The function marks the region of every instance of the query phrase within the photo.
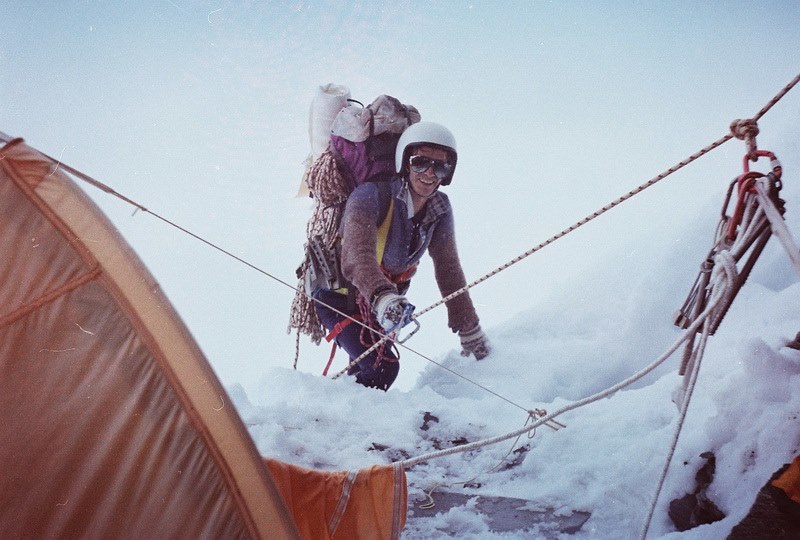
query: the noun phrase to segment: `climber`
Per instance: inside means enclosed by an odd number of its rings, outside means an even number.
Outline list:
[[[393,333],[408,323],[414,308],[405,296],[417,264],[426,251],[430,252],[439,289],[443,297],[466,286],[466,281],[456,249],[453,215],[448,197],[438,189],[451,183],[457,159],[455,138],[446,127],[432,122],[419,122],[408,127],[401,135],[395,151],[395,175],[387,182],[366,182],[357,186],[348,198],[341,223],[342,240],[340,261],[342,275],[358,290],[358,302],[348,301],[348,291],[321,288],[315,291],[316,309],[322,322],[354,361],[381,337],[358,324],[353,324],[337,310],[384,333]],[[459,335],[463,356],[473,354],[478,361],[489,355],[489,343],[479,324],[479,318],[467,291],[447,301],[448,326]],[[348,370],[364,386],[388,390],[399,372],[398,356],[390,346],[380,347]],[[385,239],[379,239],[378,227],[387,219],[388,230]],[[382,250],[381,263],[375,255]]]

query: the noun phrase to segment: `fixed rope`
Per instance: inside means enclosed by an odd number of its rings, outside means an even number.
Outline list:
[[[746,141],[753,140],[758,132],[757,121],[768,111],[800,81],[799,73],[775,95],[752,119],[742,120],[736,120],[731,123],[730,132],[687,158],[593,213],[587,216],[536,246],[501,266],[417,313],[416,318],[461,294],[468,290],[572,232],[582,226],[662,180],[673,173],[725,143],[735,137]],[[748,154],[752,151],[749,147]]]

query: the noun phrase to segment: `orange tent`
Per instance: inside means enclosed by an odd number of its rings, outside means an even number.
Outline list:
[[[188,331],[150,273],[104,215],[64,172],[65,168],[16,139],[0,148],[0,412],[0,538],[90,537],[95,538],[296,538],[309,527],[299,521],[323,518],[290,510],[297,506],[282,495],[226,393]],[[393,520],[401,528],[405,517],[405,477],[400,470],[401,492],[371,510],[373,521]],[[368,518],[347,533],[352,537],[390,537],[400,530],[376,536]],[[392,515],[402,507],[402,520]]]

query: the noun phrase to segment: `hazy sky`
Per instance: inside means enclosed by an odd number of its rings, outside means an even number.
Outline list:
[[[316,86],[329,82],[345,84],[364,102],[386,92],[418,107],[424,119],[446,123],[459,139],[459,167],[449,193],[455,207],[458,239],[468,280],[477,278],[725,134],[732,119],[751,116],[800,71],[800,2],[786,1],[444,2],[269,2],[146,0],[134,2],[88,1],[5,1],[0,10],[0,131],[17,137],[110,185],[118,191],[282,279],[294,282],[310,202],[294,198],[308,150],[308,108]],[[256,380],[268,365],[291,366],[295,339],[285,334],[292,291],[150,217],[86,187],[154,272],[226,384]],[[487,329],[533,307],[555,281],[590,271],[594,258],[617,256],[626,268],[636,267],[636,241],[688,242],[677,225],[712,207],[699,235],[710,235],[727,182],[740,171],[743,146],[735,141],[599,222],[472,291]],[[800,89],[795,89],[760,121],[759,146],[776,151],[789,172],[798,169]],[[424,331],[410,343],[432,357],[456,346],[441,309],[422,320]],[[422,308],[437,299],[430,269],[423,268],[410,294]],[[329,350],[304,347],[300,367],[319,373]],[[406,385],[425,362],[406,353],[400,381]]]

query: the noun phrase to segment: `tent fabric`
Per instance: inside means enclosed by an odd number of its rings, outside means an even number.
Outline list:
[[[776,479],[772,481],[772,485],[782,490],[787,496],[790,499],[796,503],[800,504],[800,455],[798,455],[780,475]]]
[[[757,494],[755,500],[748,513],[741,521],[732,528],[727,540],[749,540],[763,538],[773,540],[794,540],[800,537],[800,454],[790,464],[786,464],[773,474],[769,481],[765,484]]]
[[[397,539],[405,523],[407,507],[407,486],[404,468],[399,464],[376,466],[355,471],[324,472],[309,469],[266,458],[266,461],[303,538],[317,540],[373,539],[378,540]]]
[[[0,427],[0,538],[297,538],[297,529],[253,442],[208,362],[150,273],[104,215],[57,164],[17,139],[0,148]]]

